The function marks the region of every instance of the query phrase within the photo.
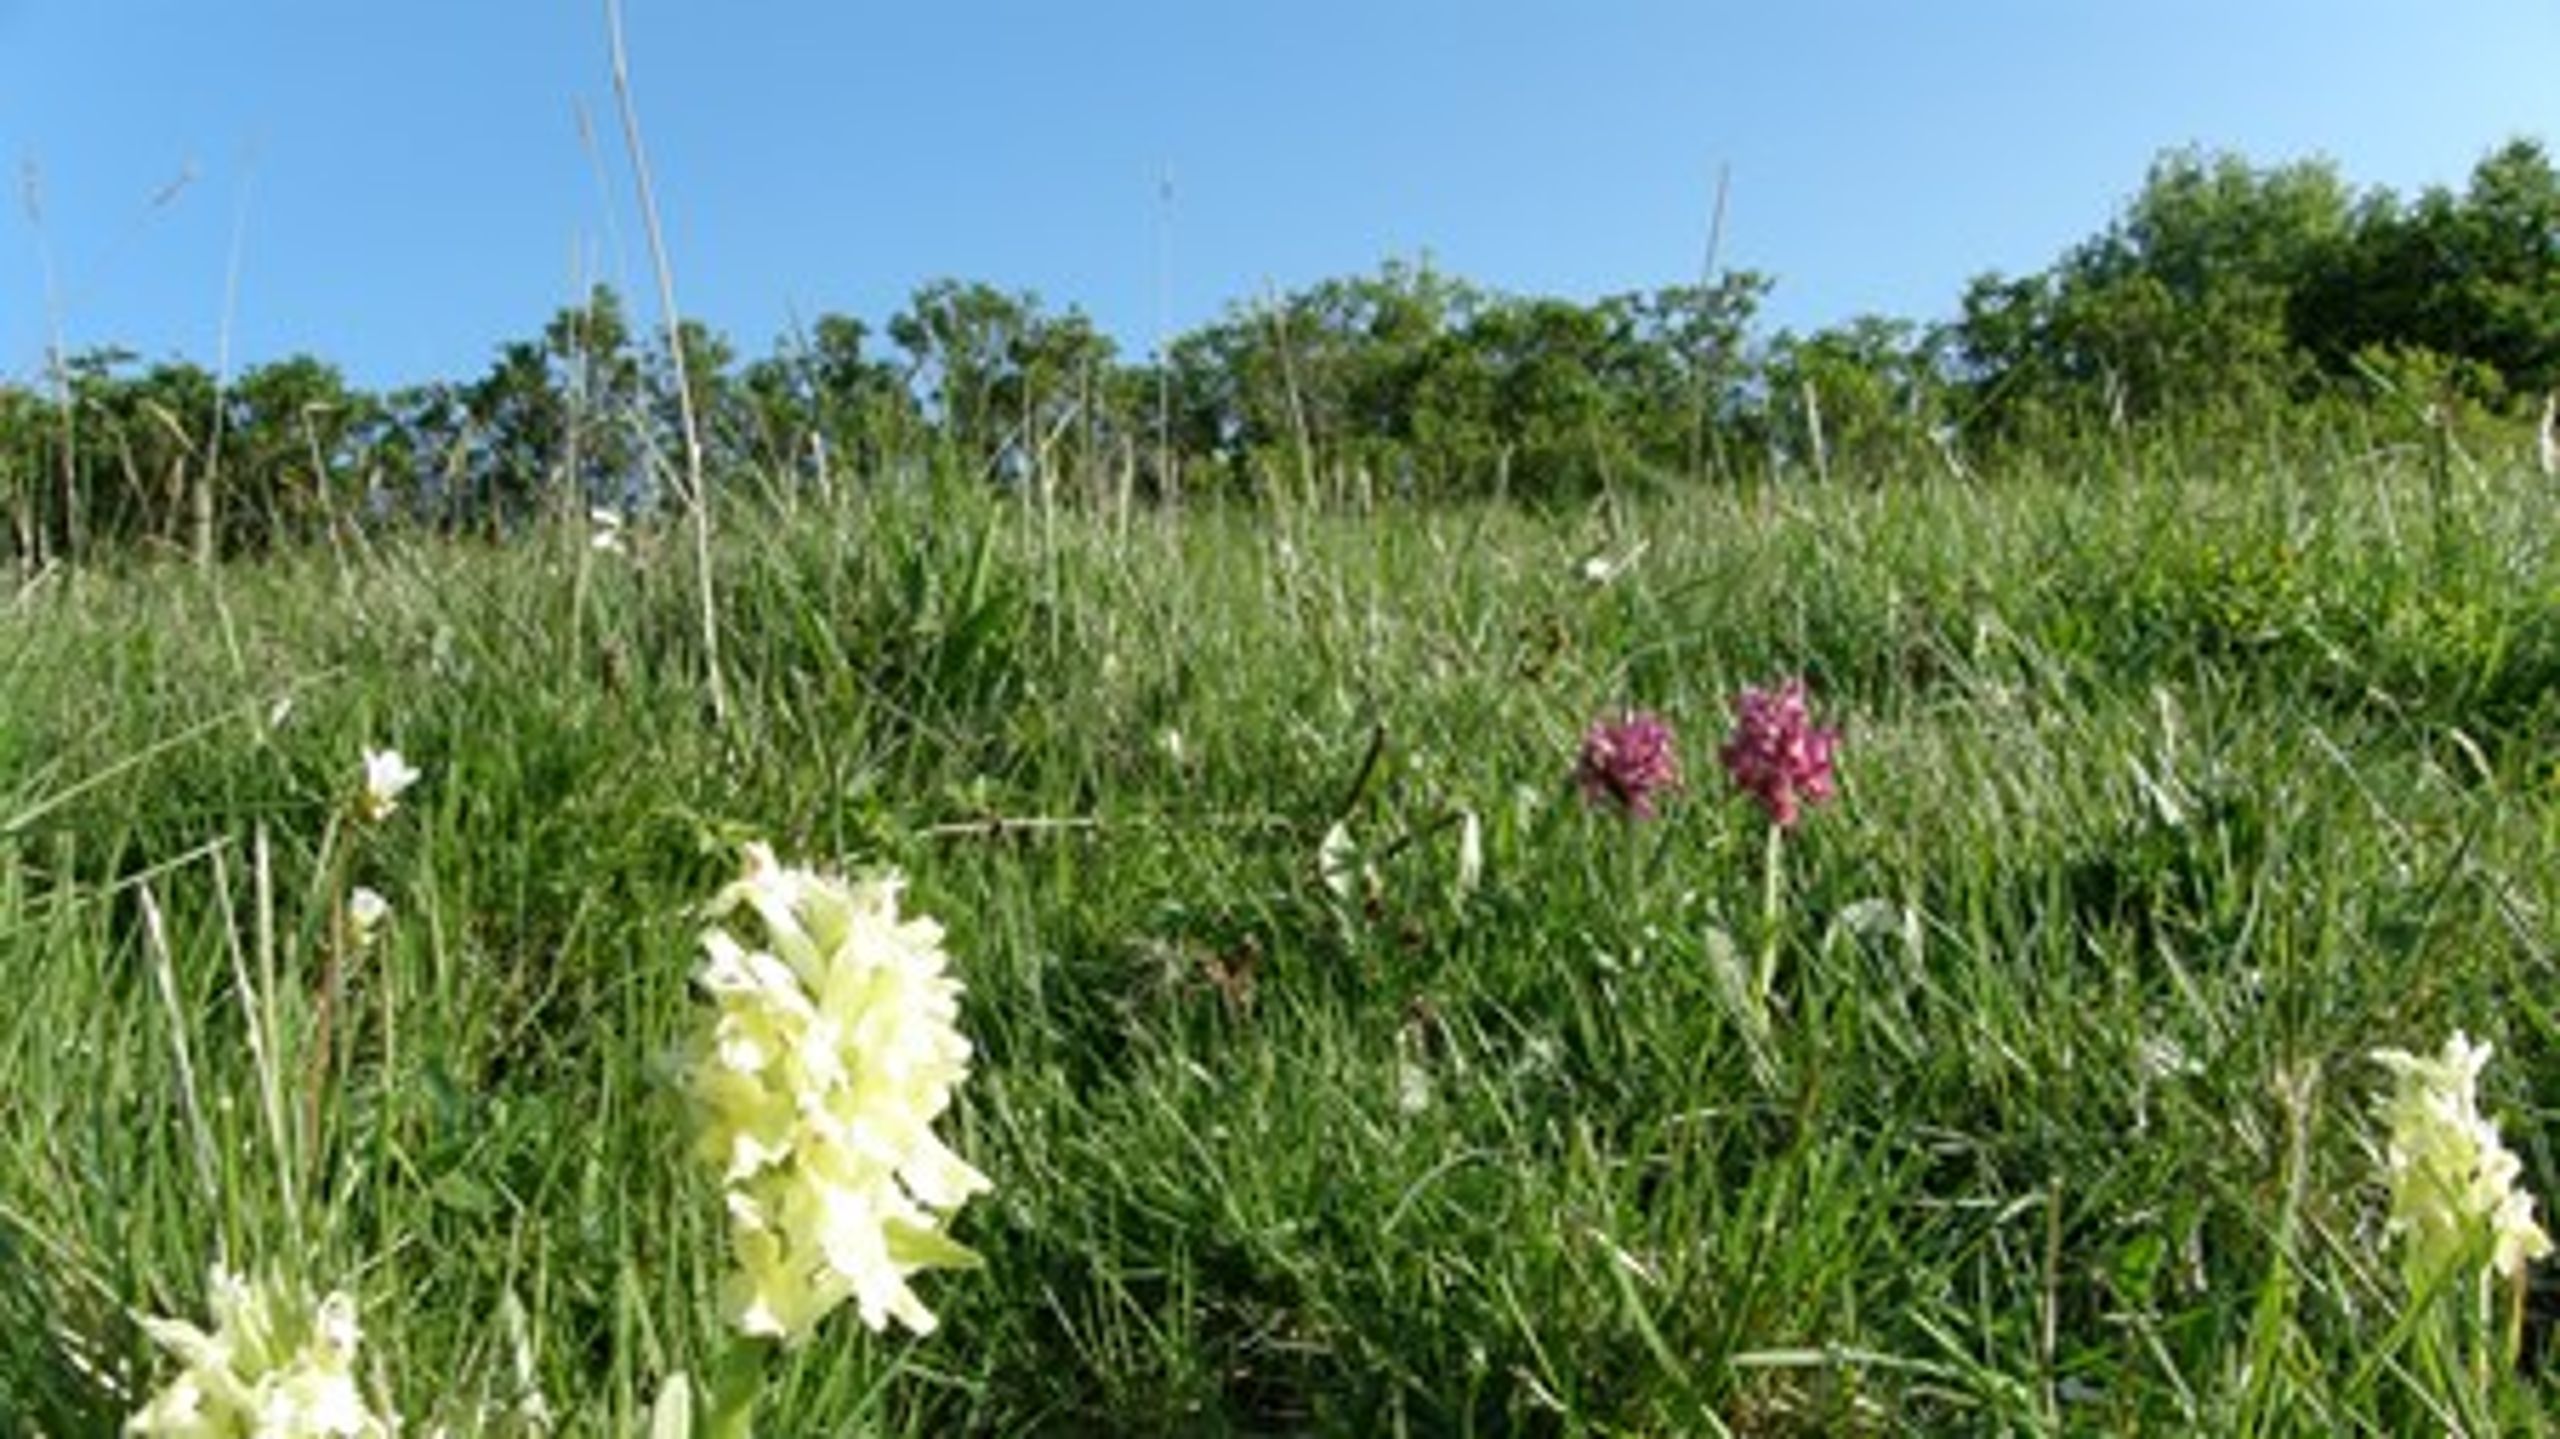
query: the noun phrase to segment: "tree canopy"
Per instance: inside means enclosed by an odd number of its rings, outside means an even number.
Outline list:
[[[2115,218],[2037,273],[1976,278],[1944,324],[1868,315],[1806,335],[1756,329],[1769,278],[1744,271],[1587,301],[1495,293],[1415,259],[1239,302],[1155,356],[1131,360],[1083,312],[977,281],[933,279],[880,325],[831,313],[751,359],[707,326],[684,326],[685,369],[715,471],[782,488],[878,482],[933,471],[1058,499],[1285,495],[1317,503],[1500,496],[1532,501],[1801,470],[1875,478],[2077,428],[2180,424],[2294,407],[2455,398],[2485,413],[2534,411],[2560,382],[2560,176],[2542,144],[2518,139],[2486,155],[2461,189],[2356,190],[2325,160],[2257,166],[2238,156],[2183,149],[2160,156]],[[638,333],[616,293],[601,286],[495,354],[481,375],[367,394],[322,357],[292,356],[222,379],[183,359],[148,363],[113,347],[52,356],[32,383],[0,386],[0,555],[28,564],[107,553],[242,554],[311,541],[340,526],[397,522],[499,534],[546,511],[664,504],[677,442],[673,370],[663,338]]]

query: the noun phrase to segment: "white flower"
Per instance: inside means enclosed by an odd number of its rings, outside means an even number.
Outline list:
[[[591,528],[589,542],[590,548],[598,552],[619,554],[625,551],[624,520],[619,511],[608,507],[590,508],[589,517]]]
[[[1605,587],[1621,575],[1632,569],[1648,548],[1648,542],[1640,540],[1622,553],[1614,555],[1604,552],[1597,552],[1583,559],[1578,566],[1579,573],[1584,582],[1595,587]]]
[[[1330,826],[1320,840],[1317,857],[1319,878],[1338,899],[1350,901],[1359,878],[1358,850],[1346,823],[1338,820]]]
[[[388,1439],[390,1423],[373,1415],[356,1384],[352,1366],[361,1335],[352,1298],[335,1291],[313,1305],[305,1292],[276,1281],[255,1285],[216,1266],[207,1287],[215,1326],[210,1333],[182,1320],[143,1316],[139,1321],[151,1338],[183,1362],[182,1372],[126,1423],[127,1434],[222,1439],[237,1435],[266,1439]]]
[[[701,1154],[722,1176],[737,1270],[729,1278],[725,1307],[742,1332],[798,1343],[848,1298],[874,1331],[894,1320],[921,1334],[937,1322],[905,1282],[920,1269],[974,1265],[977,1257],[942,1232],[948,1214],[992,1183],[941,1143],[931,1128],[967,1071],[972,1047],[955,1026],[961,985],[946,974],[940,926],[928,918],[900,918],[896,877],[854,883],[777,863],[768,847],[748,845],[746,874],[713,901],[715,917],[749,908],[759,922],[765,947],[752,950],[725,929],[708,930],[697,981],[718,1006],[713,1022],[694,1042],[685,1074]]]
[[[2533,1196],[2516,1186],[2522,1164],[2502,1143],[2496,1127],[2477,1109],[2476,1082],[2492,1051],[2456,1031],[2436,1058],[2426,1058],[2395,1049],[2376,1050],[2372,1057],[2391,1071],[2397,1082],[2378,1108],[2388,1130],[2384,1159],[2391,1195],[2390,1230],[2405,1237],[2404,1270],[2413,1292],[2426,1293],[2464,1269],[2485,1261],[2492,1272],[2511,1278],[2551,1250],[2551,1240],[2535,1220]]]
[[[398,797],[420,777],[420,772],[408,764],[397,750],[375,750],[368,747],[363,752],[363,780],[357,803],[357,812],[364,820],[377,822],[386,818],[396,809]]]
[[[1399,1053],[1395,1066],[1395,1107],[1399,1113],[1407,1116],[1418,1115],[1430,1107],[1434,1095],[1430,1072],[1420,1061],[1409,1054]]]
[[[359,885],[350,892],[346,906],[349,936],[357,949],[367,948],[392,910],[387,900],[371,888]]]
[[[2165,1035],[2149,1035],[2138,1041],[2135,1056],[2135,1067],[2144,1080],[2151,1081],[2193,1076],[2203,1073],[2203,1066],[2175,1038]]]
[[[1452,889],[1454,899],[1462,904],[1480,887],[1484,864],[1481,821],[1473,809],[1461,810],[1458,832],[1457,854]]]

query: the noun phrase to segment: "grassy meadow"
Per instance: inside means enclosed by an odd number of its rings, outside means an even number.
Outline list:
[[[714,1365],[726,1251],[717,1177],[691,1151],[672,1058],[702,1023],[700,910],[759,837],[792,861],[908,876],[907,904],[944,923],[975,1061],[940,1132],[995,1184],[950,1224],[985,1266],[916,1278],[939,1332],[871,1334],[847,1311],[767,1368],[759,1433],[2548,1434],[2555,1306],[2531,1295],[2517,1353],[2458,1296],[2412,1301],[2386,1227],[2376,1047],[2434,1053],[2456,1029],[2496,1045],[2481,1092],[2538,1196],[2560,1190],[2560,568],[2552,484],[2522,460],[2338,442],[2121,454],[2048,472],[1720,488],[1567,509],[1056,511],[964,487],[727,504],[715,546],[723,708],[710,703],[684,531],[642,527],[619,554],[567,524],[508,543],[356,537],[252,566],[138,564],[25,578],[0,605],[0,1431],[110,1433],[171,1371],[138,1315],[202,1315],[208,1264],[287,1274],[361,1302],[363,1385],[417,1434],[640,1433],[666,1375]],[[1799,673],[1840,741],[1839,792],[1772,848],[1715,760],[1737,690]],[[1632,705],[1676,730],[1688,781],[1650,824],[1584,803],[1570,777],[1585,725]],[[365,746],[396,746],[424,775],[379,825],[346,814]],[[388,899],[376,944],[349,957],[340,908],[355,883]]]

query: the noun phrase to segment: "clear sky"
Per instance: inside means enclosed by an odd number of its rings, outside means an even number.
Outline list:
[[[1942,318],[1972,274],[2036,269],[2105,223],[2161,149],[2196,142],[2266,162],[2326,155],[2359,185],[2459,184],[2486,150],[2518,134],[2560,143],[2560,5],[2548,0],[1847,0],[1746,4],[1548,0],[971,0],[893,5],[821,0],[626,0],[634,82],[684,307],[756,355],[792,326],[831,310],[879,322],[931,277],[980,279],[1088,312],[1132,356],[1250,296],[1419,255],[1489,288],[1583,299],[1697,277],[1719,165],[1732,175],[1723,258],[1778,277],[1766,322],[1808,328],[1867,311]],[[0,229],[0,381],[38,378],[48,337],[236,366],[307,350],[368,385],[469,376],[597,279],[656,311],[612,96],[599,0],[0,0],[0,143],[12,188]]]

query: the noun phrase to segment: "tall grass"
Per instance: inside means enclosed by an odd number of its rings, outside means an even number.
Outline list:
[[[672,530],[614,557],[560,532],[505,549],[394,539],[349,560],[49,577],[0,622],[0,939],[16,997],[0,1016],[0,1429],[102,1433],[155,1381],[134,1312],[189,1312],[214,1254],[359,1291],[372,1378],[418,1429],[507,1433],[540,1407],[565,1432],[629,1432],[664,1375],[712,1351],[722,1243],[714,1186],[686,1154],[666,1057],[693,1023],[696,910],[759,835],[791,855],[905,869],[915,905],[948,923],[978,1056],[953,1143],[998,1183],[957,1222],[988,1268],[921,1279],[944,1328],[921,1342],[835,1326],[779,1369],[769,1432],[2547,1432],[2542,1318],[2519,1371],[2425,1364],[2382,1233],[2368,1051],[2467,1030],[2499,1044],[2489,1097],[2538,1192],[2559,1182],[2560,1035],[2552,1023],[2560,597],[2547,487],[2522,469],[2467,469],[2437,490],[2422,457],[2273,449],[2069,474],[1712,492],[1580,510],[1047,517],[978,490],[887,490],[724,517],[719,647],[732,715],[710,723],[694,594]],[[1763,913],[1761,819],[1723,789],[1711,751],[1737,687],[1799,670],[1845,738],[1842,795],[1791,836],[1784,908]],[[1585,808],[1565,777],[1583,724],[1632,703],[1681,728],[1691,785],[1652,826]],[[313,1060],[319,980],[344,879],[391,898],[385,941],[345,974],[333,1055]],[[362,744],[397,744],[428,776],[374,832],[334,825]],[[1781,959],[1764,1043],[1733,972],[1768,942]],[[1484,835],[1482,885],[1457,881],[1467,815]],[[1604,583],[1581,562],[1641,552]],[[1338,823],[1353,862],[1318,863]]]

